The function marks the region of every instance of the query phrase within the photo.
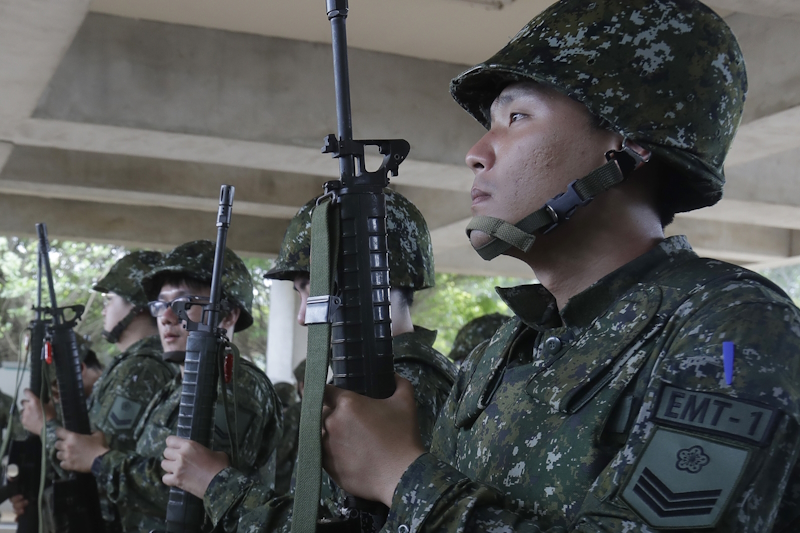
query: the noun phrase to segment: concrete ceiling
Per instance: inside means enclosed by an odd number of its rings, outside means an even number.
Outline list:
[[[34,221],[48,221],[53,236],[128,244],[167,247],[189,239],[214,236],[213,215],[219,183],[237,185],[230,245],[247,254],[273,255],[291,214],[327,180],[337,176],[338,165],[318,152],[322,137],[335,129],[329,25],[322,0],[269,1],[265,0],[0,0],[0,234],[31,234]],[[529,271],[513,259],[483,262],[469,247],[462,232],[469,215],[471,173],[463,166],[463,155],[482,130],[448,98],[447,83],[452,76],[498,49],[550,0],[505,0],[501,9],[465,0],[352,0],[348,26],[356,137],[406,137],[413,151],[393,184],[422,208],[432,230],[438,269],[443,271],[530,276]],[[713,6],[736,31],[748,64],[750,91],[744,121],[727,162],[728,182],[725,199],[717,206],[679,217],[669,232],[687,234],[701,253],[745,264],[769,266],[799,262],[800,235],[800,55],[788,52],[800,49],[800,3],[795,0],[713,0]]]

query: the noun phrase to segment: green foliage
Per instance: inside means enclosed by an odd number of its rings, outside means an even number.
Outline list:
[[[76,333],[90,338],[92,346],[102,361],[107,363],[116,353],[116,349],[102,338],[102,297],[91,288],[117,260],[129,251],[120,246],[56,240],[52,239],[50,257],[57,299],[59,306],[81,304],[87,307],[83,318],[76,328]],[[0,301],[0,360],[17,360],[19,356],[19,342],[34,314],[31,308],[36,303],[38,246],[36,239],[23,239],[15,237],[0,237],[0,269],[3,275]],[[262,367],[265,362],[267,324],[269,313],[269,287],[264,283],[263,274],[272,266],[269,260],[248,257],[245,262],[252,275],[254,283],[253,326],[236,336],[236,342],[242,353],[250,357]],[[42,305],[49,306],[49,298],[45,279],[43,282]]]
[[[58,305],[62,307],[81,303],[87,307],[83,318],[76,329],[76,333],[89,336],[92,341],[92,347],[101,359],[107,360],[112,347],[103,341],[100,335],[102,328],[102,301],[98,294],[91,290],[93,283],[100,278],[113,263],[127,252],[118,246],[81,243],[51,239],[50,259]],[[19,358],[19,341],[34,314],[32,308],[37,298],[37,264],[38,244],[36,239],[25,239],[14,237],[0,237],[0,266],[6,279],[0,294],[0,333],[2,340],[0,347],[0,357],[4,360],[14,360]],[[49,306],[49,294],[46,279],[43,272],[42,289],[42,304]]]
[[[266,353],[269,311],[270,286],[265,282],[264,275],[272,266],[273,260],[258,258],[243,258],[245,264],[252,275],[254,296],[253,300],[252,311],[254,322],[247,330],[237,333],[234,340],[241,353],[249,356],[251,360],[264,370],[266,369]]]
[[[762,275],[766,277],[781,287],[793,300],[795,304],[800,305],[800,265],[788,266],[765,270],[758,272]]]
[[[516,278],[471,276],[441,273],[436,273],[436,284],[434,288],[415,293],[415,302],[412,308],[412,318],[415,324],[439,331],[434,347],[445,355],[449,353],[458,332],[465,324],[474,318],[491,313],[499,313],[511,316],[511,312],[493,289],[497,286],[507,287],[531,282]]]

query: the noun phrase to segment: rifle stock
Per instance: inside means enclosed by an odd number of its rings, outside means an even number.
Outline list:
[[[209,304],[203,306],[203,319],[199,324],[190,320],[186,313],[192,304],[175,302],[173,309],[179,317],[186,321],[186,327],[190,331],[187,341],[185,362],[177,431],[177,436],[195,441],[207,447],[211,446],[214,424],[214,409],[218,376],[218,355],[225,340],[225,331],[218,327],[221,307],[221,282],[228,229],[230,225],[232,204],[235,190],[232,186],[222,185],[217,220],[217,238]],[[166,530],[171,533],[198,533],[202,528],[205,512],[202,500],[180,489],[172,488],[170,492],[166,518]]]
[[[73,329],[84,311],[82,304],[62,308],[58,307],[51,267],[48,254],[49,248],[46,226],[42,224],[36,224],[42,263],[47,281],[50,298],[50,306],[48,310],[51,319],[46,328],[46,334],[52,347],[64,427],[71,432],[87,435],[92,434],[84,392],[79,351],[75,334]],[[91,531],[101,532],[105,530],[105,525],[102,517],[96,481],[92,474],[71,472],[69,477],[54,483],[55,519],[57,530],[72,533]],[[65,310],[70,310],[73,314],[68,320],[65,315]]]

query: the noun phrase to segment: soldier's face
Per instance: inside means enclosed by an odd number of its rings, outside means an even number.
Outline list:
[[[163,352],[185,351],[186,343],[189,333],[183,326],[182,320],[168,307],[162,315],[156,319],[157,321]],[[210,287],[190,289],[185,283],[176,284],[164,283],[157,299],[166,302],[171,302],[177,298],[191,296],[210,297]],[[192,306],[188,314],[191,321],[200,322],[202,314],[202,306]]]
[[[491,129],[471,148],[466,157],[466,163],[473,170],[472,215],[492,216],[514,224],[544,205],[546,201],[564,191],[572,180],[581,178],[605,163],[604,153],[621,145],[621,136],[592,126],[591,116],[584,105],[549,88],[533,83],[517,83],[506,87],[493,103],[491,109]],[[479,247],[488,242],[488,235],[474,230],[471,235],[472,246]]]
[[[294,279],[294,289],[299,295],[301,301],[297,316],[297,321],[301,326],[305,326],[305,318],[307,302],[309,295],[310,285],[310,279],[308,275],[304,274],[299,274]]]
[[[102,312],[103,318],[103,329],[106,331],[112,331],[115,326],[130,313],[134,306],[116,293],[110,292],[104,295],[104,304]]]

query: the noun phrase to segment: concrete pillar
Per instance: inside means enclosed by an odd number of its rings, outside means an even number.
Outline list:
[[[267,360],[267,374],[272,383],[285,382],[294,383],[293,371],[296,317],[296,298],[292,282],[288,281],[272,280],[270,290],[270,309],[268,329]]]

